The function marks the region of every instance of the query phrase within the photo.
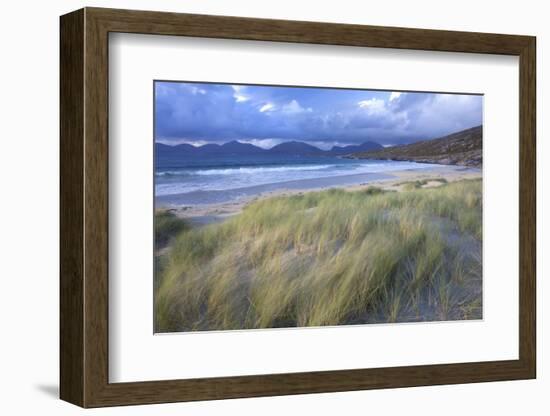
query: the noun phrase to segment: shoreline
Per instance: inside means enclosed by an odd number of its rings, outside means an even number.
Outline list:
[[[327,184],[305,188],[292,188],[292,184],[288,187],[265,191],[222,202],[216,202],[209,204],[160,204],[156,198],[156,210],[173,212],[177,217],[187,220],[191,226],[197,227],[220,222],[240,213],[247,205],[261,199],[280,196],[288,196],[310,192],[317,192],[334,188],[343,189],[350,192],[362,190],[371,187],[376,187],[386,190],[400,192],[404,190],[404,183],[429,180],[422,188],[436,187],[445,184],[441,180],[448,182],[453,182],[465,179],[482,178],[482,169],[460,166],[451,165],[447,166],[436,166],[423,169],[417,169],[390,171],[386,172],[382,175],[374,174],[369,178],[364,175],[354,175],[365,177],[360,181],[355,183],[331,184],[330,178],[319,178]]]

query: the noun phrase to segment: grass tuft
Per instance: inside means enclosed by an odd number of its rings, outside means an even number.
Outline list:
[[[177,217],[176,215],[169,211],[157,211],[155,214],[154,226],[155,232],[155,246],[158,248],[165,246],[171,239],[183,231],[190,229],[188,225],[183,219]]]

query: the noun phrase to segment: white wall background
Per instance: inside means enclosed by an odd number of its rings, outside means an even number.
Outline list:
[[[514,414],[547,415],[550,408],[550,360],[545,359],[548,331],[542,331],[550,310],[543,304],[550,299],[544,278],[550,264],[544,257],[544,248],[550,237],[549,223],[542,218],[543,211],[550,209],[548,194],[544,189],[550,170],[542,164],[550,162],[550,147],[544,140],[545,102],[550,101],[550,89],[545,75],[550,69],[546,62],[550,52],[550,28],[544,2],[533,0],[513,1],[473,1],[447,2],[424,0],[411,1],[403,0],[382,2],[281,0],[269,2],[246,0],[219,1],[213,0],[158,0],[82,1],[54,0],[46,2],[5,2],[0,17],[1,44],[0,87],[0,184],[3,198],[0,207],[0,314],[2,326],[0,349],[0,409],[3,414],[40,414],[73,415],[84,411],[58,400],[58,119],[59,56],[58,16],[84,6],[95,6],[302,20],[537,35],[538,39],[538,214],[538,298],[539,360],[537,380],[345,393],[282,397],[90,410],[88,414],[117,415],[212,415],[347,414],[402,414],[415,415]]]

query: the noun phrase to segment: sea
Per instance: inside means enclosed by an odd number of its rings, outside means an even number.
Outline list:
[[[401,170],[414,170],[432,168],[438,165],[399,161],[347,159],[335,156],[242,155],[213,155],[196,157],[185,155],[164,155],[156,158],[155,171],[155,196],[157,205],[199,205],[225,202],[268,192],[286,189],[305,190],[359,184],[393,177],[389,172]]]

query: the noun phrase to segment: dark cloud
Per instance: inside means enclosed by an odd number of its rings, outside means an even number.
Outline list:
[[[373,139],[383,144],[394,144],[435,137],[477,125],[482,124],[482,100],[481,96],[425,93],[395,93],[384,91],[252,86],[236,86],[220,84],[157,82],[155,86],[155,134],[157,140],[167,142],[223,142],[234,139],[266,144],[286,140],[302,140],[326,145],[359,143]]]

